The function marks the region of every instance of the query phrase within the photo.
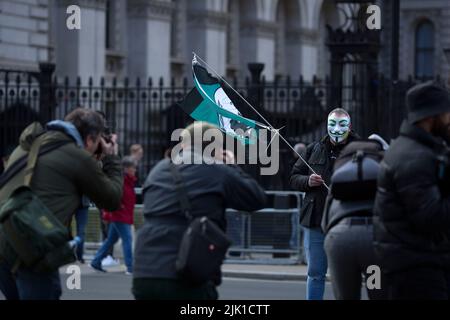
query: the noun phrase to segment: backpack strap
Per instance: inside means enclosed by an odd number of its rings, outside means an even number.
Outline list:
[[[363,158],[365,157],[365,152],[362,150],[357,150],[353,157],[353,161],[356,162],[357,162],[357,172],[358,180],[362,181],[363,178],[362,165]]]
[[[24,172],[25,173],[24,180],[24,185],[28,187],[30,186],[32,177],[33,175],[39,153],[40,148],[42,144],[42,140],[38,138],[34,141],[28,154],[27,165]]]
[[[177,193],[181,206],[181,209],[183,213],[190,222],[193,218],[191,214],[191,206],[186,193],[185,186],[180,173],[176,165],[171,161],[170,162],[170,168],[172,176],[174,180]]]
[[[12,178],[27,166],[28,162],[28,155],[25,155],[16,161],[10,166],[8,168],[4,173],[0,175],[0,189]],[[73,142],[69,140],[65,140],[49,144],[46,144],[39,148],[38,154],[41,156],[62,146]]]

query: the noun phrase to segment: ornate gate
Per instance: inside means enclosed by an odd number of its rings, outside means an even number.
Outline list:
[[[352,116],[353,128],[360,134],[366,136],[371,133],[377,131],[377,121],[368,122],[363,119],[377,119],[377,82],[378,56],[380,49],[380,30],[369,30],[366,26],[368,15],[366,11],[369,4],[368,0],[336,0],[338,9],[345,18],[342,25],[334,29],[327,25],[328,32],[327,45],[331,54],[331,83],[330,102],[336,106],[341,106],[350,111]]]

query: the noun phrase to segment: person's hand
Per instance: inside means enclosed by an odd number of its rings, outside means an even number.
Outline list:
[[[226,164],[235,164],[235,156],[233,152],[229,150],[223,150],[223,149],[216,153],[216,154],[215,158],[222,162]]]
[[[311,187],[316,187],[322,185],[324,182],[321,176],[316,174],[312,174],[311,176],[310,174],[308,181],[308,185]]]
[[[229,150],[224,150],[223,153],[223,160],[225,164],[235,164],[235,156],[233,152]]]
[[[112,133],[110,141],[108,142],[102,137],[100,138],[100,142],[102,146],[102,151],[104,155],[118,155],[118,152],[117,135]]]

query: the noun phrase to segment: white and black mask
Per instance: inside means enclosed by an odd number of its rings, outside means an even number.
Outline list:
[[[350,127],[351,123],[350,117],[344,114],[337,113],[333,113],[329,115],[327,125],[328,130],[328,134],[330,138],[335,144],[339,144],[344,142],[348,137],[350,131]]]

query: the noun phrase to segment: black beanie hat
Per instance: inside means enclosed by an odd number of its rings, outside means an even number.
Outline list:
[[[415,86],[408,90],[406,97],[407,111],[408,113],[407,118],[409,123],[415,123],[426,118],[435,116],[443,113],[450,112],[450,92],[445,88],[431,81],[429,81]]]

